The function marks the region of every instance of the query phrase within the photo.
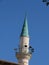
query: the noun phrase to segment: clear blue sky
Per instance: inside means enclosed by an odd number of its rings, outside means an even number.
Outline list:
[[[5,60],[13,62],[17,62],[17,60],[15,56],[15,53],[14,48],[17,48],[19,44],[20,36],[19,38],[22,28],[22,26],[24,22],[25,12],[27,12],[27,17],[29,30],[30,40],[30,46],[31,44],[33,48],[34,46],[35,51],[32,56],[31,60],[30,61],[30,65],[49,65],[49,6],[47,7],[45,3],[42,2],[42,0],[0,0],[0,60]]]

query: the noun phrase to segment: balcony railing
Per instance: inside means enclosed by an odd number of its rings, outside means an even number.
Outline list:
[[[28,49],[29,51],[28,52],[24,51],[25,52],[21,52],[19,47],[14,49],[16,53],[21,53],[28,54],[32,54],[34,51],[34,47],[33,49],[30,45]],[[26,49],[25,48],[25,50],[26,50]]]

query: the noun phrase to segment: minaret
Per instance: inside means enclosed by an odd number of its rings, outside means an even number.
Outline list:
[[[17,52],[16,50],[16,56],[18,60],[19,65],[29,65],[29,59],[31,58],[32,52],[35,50],[30,46],[29,45],[29,36],[28,29],[27,18],[25,17],[23,26],[22,31],[20,37],[20,42],[19,47]]]

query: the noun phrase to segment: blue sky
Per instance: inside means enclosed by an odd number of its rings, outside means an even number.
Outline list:
[[[19,39],[20,41],[20,35],[22,28],[24,22],[25,12],[27,12],[27,17],[29,30],[30,40],[30,44],[35,50],[35,51],[32,56],[30,60],[30,65],[33,65],[31,64],[36,65],[49,65],[49,6],[47,7],[45,3],[42,2],[42,0],[0,0],[0,60],[5,60],[13,62],[17,62],[17,58],[16,60],[14,48],[17,48],[20,42]]]

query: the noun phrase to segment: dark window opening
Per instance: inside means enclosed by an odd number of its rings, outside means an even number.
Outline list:
[[[27,47],[27,45],[24,46]]]

